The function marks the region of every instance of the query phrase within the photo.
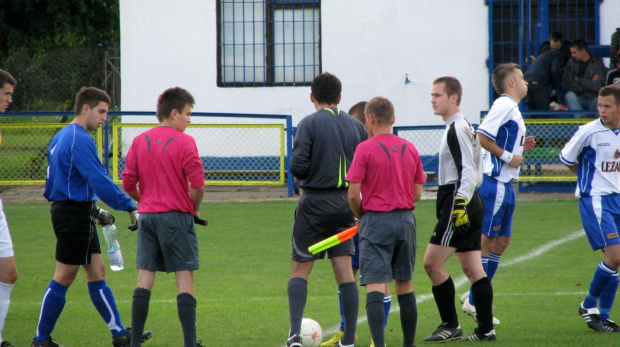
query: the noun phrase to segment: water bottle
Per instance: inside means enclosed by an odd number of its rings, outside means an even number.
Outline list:
[[[103,233],[106,240],[109,258],[110,266],[111,270],[115,271],[119,271],[124,269],[124,264],[119,242],[117,238],[117,232],[116,228],[114,224],[108,224],[103,226]]]

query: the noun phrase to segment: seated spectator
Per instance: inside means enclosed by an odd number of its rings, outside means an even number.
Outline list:
[[[614,61],[616,57],[620,57],[620,28],[616,28],[616,31],[612,34],[610,42],[610,69],[614,69],[616,68],[614,65]]]
[[[569,41],[564,41],[562,33],[555,31],[550,33],[549,40],[543,42],[539,50],[538,55],[539,56],[543,53],[552,49],[556,49],[562,53],[562,57],[561,68],[564,68],[568,61],[571,57],[570,45],[573,44]]]
[[[595,109],[597,104],[598,91],[605,85],[605,78],[607,71],[602,59],[593,55],[588,49],[587,43],[583,40],[579,39],[572,43],[570,48],[572,57],[568,62],[564,70],[562,81],[564,91],[566,92],[565,97],[566,106],[570,110],[588,110]]]
[[[614,85],[620,87],[620,56],[616,56],[612,62],[612,67],[616,67],[614,69],[609,71],[606,77],[606,85]]]
[[[550,101],[551,97],[555,95],[557,90],[561,83],[562,73],[562,53],[556,49],[551,49],[538,56],[530,65],[525,72],[524,77],[528,84],[527,104],[530,110],[549,110]],[[551,90],[548,88],[551,84]]]

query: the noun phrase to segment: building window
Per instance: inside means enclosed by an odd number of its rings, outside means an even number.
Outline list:
[[[217,0],[218,47],[218,86],[225,87],[288,86],[300,86],[309,85],[315,76],[321,72],[320,0]]]

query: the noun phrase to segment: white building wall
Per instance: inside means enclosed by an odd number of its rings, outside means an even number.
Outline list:
[[[434,116],[430,104],[430,90],[433,79],[446,75],[456,76],[461,82],[465,91],[461,108],[470,122],[479,123],[479,111],[488,109],[488,70],[485,64],[488,57],[488,9],[484,1],[424,0],[417,1],[405,0],[324,0],[321,5],[322,21],[322,53],[323,71],[328,71],[338,76],[343,84],[341,108],[347,110],[355,103],[380,95],[387,97],[395,103],[396,125],[419,125],[442,124],[440,117]],[[168,87],[179,86],[191,91],[196,100],[194,112],[254,113],[263,114],[291,114],[294,126],[306,115],[315,111],[309,99],[310,87],[258,87],[218,88],[216,84],[217,71],[216,40],[216,1],[194,0],[120,0],[121,28],[122,106],[123,111],[154,111],[158,95]],[[607,0],[601,4],[601,44],[609,44],[609,36],[620,24],[620,1]],[[405,84],[406,73],[411,83]]]

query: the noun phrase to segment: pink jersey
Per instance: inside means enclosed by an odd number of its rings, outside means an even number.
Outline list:
[[[351,167],[346,177],[349,182],[361,183],[362,211],[386,212],[401,209],[414,210],[414,184],[425,184],[425,176],[418,151],[412,143],[395,135],[385,134],[376,136],[358,145],[355,152]]]
[[[126,157],[126,167],[123,173],[123,186],[126,191],[134,191],[138,185],[140,193],[140,202],[138,208],[139,213],[155,213],[177,211],[194,214],[194,206],[189,194],[190,184],[193,189],[204,187],[204,171],[194,138],[171,127],[159,126],[138,135],[133,142]]]

